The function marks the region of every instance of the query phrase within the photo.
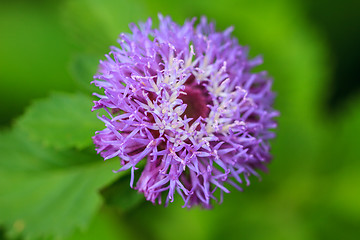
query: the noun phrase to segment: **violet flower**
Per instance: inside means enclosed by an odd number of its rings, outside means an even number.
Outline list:
[[[248,59],[248,49],[238,44],[237,39],[231,37],[232,27],[216,33],[214,23],[208,23],[204,16],[196,26],[195,19],[187,21],[181,26],[173,22],[170,17],[159,16],[160,23],[158,28],[153,29],[151,19],[144,23],[130,25],[132,34],[121,34],[118,41],[120,48],[112,47],[105,60],[100,62],[99,73],[95,75],[93,83],[104,90],[104,95],[93,94],[100,98],[95,104],[92,110],[105,109],[109,115],[99,117],[105,124],[105,129],[97,132],[93,138],[97,151],[105,160],[118,157],[122,166],[115,172],[131,170],[130,186],[143,193],[148,201],[160,203],[165,197],[165,205],[174,200],[176,191],[184,200],[184,206],[189,207],[199,204],[206,208],[211,207],[211,199],[222,201],[223,192],[228,193],[230,184],[240,191],[243,181],[249,186],[249,175],[259,176],[256,169],[266,171],[266,165],[271,160],[269,140],[275,136],[271,129],[276,128],[276,122],[272,119],[279,114],[272,107],[274,95],[271,90],[272,81],[265,72],[251,73],[252,68],[262,63],[262,57]],[[134,187],[134,172],[140,168],[142,172]]]

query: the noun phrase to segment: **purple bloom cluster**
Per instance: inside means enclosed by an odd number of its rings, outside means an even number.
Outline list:
[[[106,128],[97,132],[93,138],[97,151],[105,160],[119,156],[122,166],[117,172],[130,169],[131,175],[130,186],[134,184],[135,170],[142,169],[141,175],[137,181],[135,188],[144,194],[147,200],[161,204],[163,198],[166,205],[174,200],[176,191],[184,200],[184,206],[189,207],[199,204],[205,207],[211,207],[211,199],[222,201],[223,192],[228,193],[229,184],[242,191],[240,185],[245,181],[248,186],[250,174],[258,176],[256,169],[266,170],[266,164],[271,160],[269,140],[275,136],[271,129],[276,128],[276,122],[272,119],[279,114],[272,107],[274,95],[271,91],[272,80],[268,78],[266,72],[252,73],[250,69],[262,63],[261,56],[249,60],[247,48],[239,45],[236,39],[231,36],[232,28],[217,33],[213,23],[208,23],[204,16],[196,26],[195,19],[187,21],[181,26],[175,23],[169,18],[159,15],[160,24],[158,28],[153,29],[151,19],[144,23],[129,25],[133,34],[121,34],[118,41],[120,48],[112,47],[105,60],[100,62],[99,73],[95,75],[93,83],[104,90],[104,95],[94,94],[100,98],[95,104],[92,110],[105,109],[108,115],[99,117],[105,124]]]

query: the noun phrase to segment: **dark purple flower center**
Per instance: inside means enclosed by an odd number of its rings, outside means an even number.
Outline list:
[[[200,116],[204,118],[206,118],[208,115],[210,111],[209,107],[207,105],[209,104],[208,95],[206,90],[204,86],[192,84],[190,85],[185,85],[185,90],[183,91],[187,94],[180,94],[179,98],[184,102],[187,106],[183,115],[187,116],[187,118],[193,118],[192,122],[199,118]]]
[[[185,83],[185,88],[183,91],[187,94],[180,94],[179,98],[183,101],[183,103],[187,105],[185,111],[182,116],[186,116],[188,118],[192,118],[189,124],[191,124],[200,117],[205,118],[209,115],[210,110],[208,106],[212,104],[211,99],[205,85],[198,84],[195,77],[192,73],[188,78]]]

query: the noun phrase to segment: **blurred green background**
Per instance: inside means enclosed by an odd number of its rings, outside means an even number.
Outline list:
[[[360,2],[348,0],[339,1],[261,0],[183,1],[149,0],[121,1],[113,0],[47,0],[29,1],[0,1],[0,82],[1,110],[0,125],[0,239],[235,239],[359,239],[360,233],[360,93],[360,74],[358,69],[360,52]],[[263,55],[265,62],[258,70],[267,70],[274,79],[274,91],[278,92],[275,106],[281,113],[276,139],[272,141],[274,160],[269,166],[269,174],[262,174],[262,182],[253,177],[251,185],[242,192],[233,191],[225,196],[224,203],[209,211],[196,208],[189,210],[181,208],[182,200],[178,197],[170,207],[155,206],[144,201],[128,189],[128,176],[94,183],[92,189],[96,200],[86,215],[77,214],[76,208],[87,204],[87,180],[113,173],[108,169],[98,174],[96,169],[89,170],[82,186],[76,186],[80,177],[68,178],[69,184],[83,190],[76,197],[68,198],[70,190],[65,188],[50,197],[46,194],[64,181],[62,175],[33,179],[34,171],[19,167],[43,161],[50,150],[63,155],[61,147],[49,141],[43,153],[31,155],[26,151],[37,147],[25,138],[11,136],[7,133],[12,126],[16,130],[17,120],[36,99],[43,99],[55,92],[82,93],[89,96],[92,88],[87,86],[97,66],[93,64],[109,51],[109,46],[115,44],[118,33],[129,32],[128,23],[144,21],[150,16],[155,20],[158,12],[168,15],[181,24],[187,19],[204,15],[216,22],[218,31],[232,25],[236,28],[234,34],[241,44],[250,46],[250,56]],[[32,113],[19,122],[30,122],[39,107],[32,107]],[[26,181],[31,182],[36,194],[30,189],[24,192],[21,188]],[[79,157],[104,164],[91,150],[91,157]],[[56,132],[49,120],[47,132]],[[79,146],[81,154],[86,150],[87,143]],[[57,166],[69,166],[60,159]],[[64,159],[71,160],[70,153],[66,152]],[[53,113],[63,115],[60,107]],[[55,102],[65,98],[53,96]],[[107,193],[118,195],[110,199]],[[82,98],[73,98],[80,103]],[[48,182],[45,189],[43,181]]]

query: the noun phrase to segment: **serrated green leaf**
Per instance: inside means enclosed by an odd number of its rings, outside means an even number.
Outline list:
[[[24,115],[19,119],[17,123],[21,130],[32,139],[39,141],[46,146],[50,146],[59,149],[65,149],[75,147],[79,149],[83,149],[92,144],[91,138],[94,134],[96,130],[101,130],[103,127],[103,123],[96,117],[96,113],[91,112],[92,102],[92,98],[82,94],[72,94],[58,93],[56,94],[52,94],[49,98],[36,101],[34,104],[29,107]]]
[[[77,227],[85,227],[101,204],[101,197],[97,191],[121,175],[112,173],[112,169],[117,169],[119,163],[115,160],[103,162],[93,153],[85,152],[65,151],[57,152],[52,149],[47,149],[38,144],[28,141],[19,131],[0,134],[0,224],[5,224],[10,232],[21,233],[27,239],[34,239],[42,237],[64,237]]]

